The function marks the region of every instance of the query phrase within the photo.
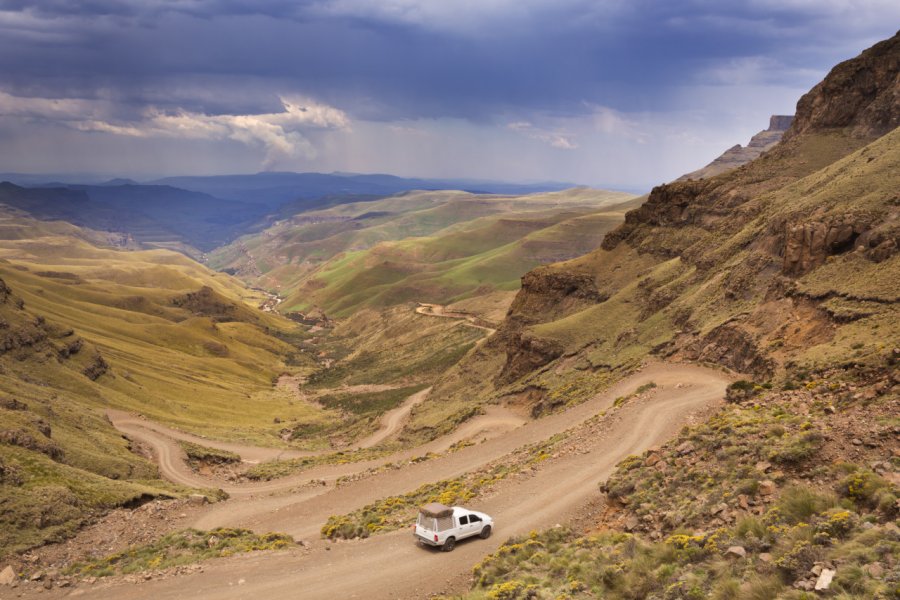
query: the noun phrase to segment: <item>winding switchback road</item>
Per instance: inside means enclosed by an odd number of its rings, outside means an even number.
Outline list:
[[[291,489],[282,486],[283,494],[245,496],[214,505],[191,524],[198,527],[247,526],[260,531],[281,530],[307,542],[306,548],[273,553],[242,555],[206,562],[203,572],[129,585],[118,581],[99,583],[90,589],[91,599],[141,598],[165,600],[184,598],[212,599],[363,598],[369,599],[422,598],[434,593],[463,590],[472,565],[497,548],[507,537],[569,521],[591,502],[601,499],[597,485],[608,477],[622,458],[666,441],[699,412],[719,403],[731,378],[721,372],[697,366],[678,364],[651,364],[588,401],[564,412],[531,422],[476,445],[427,461],[389,470],[337,487]],[[496,519],[496,535],[489,539],[463,542],[449,555],[415,545],[407,529],[360,540],[336,543],[319,540],[318,531],[329,515],[346,513],[386,496],[411,491],[421,484],[459,475],[477,468],[528,443],[539,441],[578,425],[612,406],[614,400],[651,381],[657,385],[653,393],[628,403],[602,420],[602,428],[580,451],[562,456],[530,476],[504,479],[487,496],[474,502],[472,507],[489,513]],[[310,471],[305,476],[332,475],[344,468],[359,470],[365,463],[324,467],[315,475]],[[182,472],[175,459],[160,466],[167,478]],[[147,434],[151,428],[132,432],[159,450],[159,438]]]

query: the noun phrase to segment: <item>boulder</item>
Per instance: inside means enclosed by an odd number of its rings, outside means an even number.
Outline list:
[[[634,530],[639,526],[640,522],[638,518],[634,515],[631,515],[625,520],[624,527],[626,531],[630,532]]]
[[[832,582],[833,578],[837,570],[824,568],[821,572],[815,584],[814,591],[820,591],[827,590]]]
[[[658,463],[661,459],[659,455],[655,453],[648,455],[644,462],[644,465],[649,467],[654,465]]]
[[[678,446],[675,450],[681,456],[683,456],[694,452],[695,448],[694,444],[690,441],[686,441]]]
[[[18,581],[18,577],[13,568],[8,565],[0,572],[0,585],[4,585],[8,586]]]
[[[745,549],[741,546],[730,546],[725,552],[725,556],[729,558],[745,558],[747,553]]]

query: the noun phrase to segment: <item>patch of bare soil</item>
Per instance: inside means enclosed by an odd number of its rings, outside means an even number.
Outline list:
[[[63,543],[50,544],[25,553],[9,562],[17,574],[24,574],[17,587],[22,592],[30,590],[43,592],[48,584],[52,588],[66,589],[79,584],[92,585],[94,579],[63,575],[64,569],[74,563],[107,556],[127,549],[132,546],[143,545],[158,539],[169,533],[188,527],[190,522],[206,509],[206,498],[196,497],[176,500],[155,500],[132,509],[116,509],[96,518],[73,538]]]

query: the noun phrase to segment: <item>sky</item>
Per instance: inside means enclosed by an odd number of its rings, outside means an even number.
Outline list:
[[[408,176],[526,181],[561,181],[639,191],[696,169],[766,126],[770,114],[792,114],[798,98],[824,77],[833,65],[894,34],[900,23],[900,2],[893,0],[25,0],[0,0],[0,172],[97,174],[145,179],[167,175],[249,173],[263,170],[384,173]]]

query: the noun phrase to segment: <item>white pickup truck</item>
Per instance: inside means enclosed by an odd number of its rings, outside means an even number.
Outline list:
[[[421,507],[414,529],[414,537],[420,543],[441,548],[444,551],[451,551],[459,540],[477,535],[484,539],[488,538],[491,534],[493,526],[493,519],[486,514],[461,507],[448,507],[439,503],[431,503]]]

